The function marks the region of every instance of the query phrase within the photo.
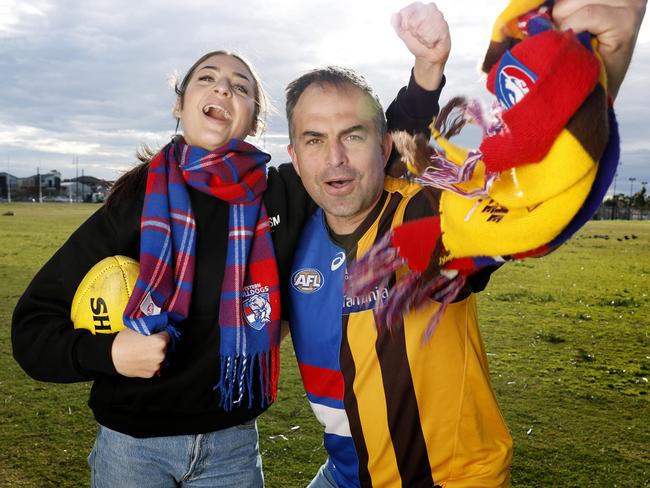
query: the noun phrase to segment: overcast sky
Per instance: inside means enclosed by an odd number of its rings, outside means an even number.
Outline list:
[[[278,110],[269,119],[265,136],[250,141],[272,153],[274,163],[288,162],[283,90],[287,83],[310,68],[331,64],[353,67],[366,76],[387,106],[399,88],[407,82],[412,58],[390,26],[390,14],[411,3],[407,0],[182,0],[55,0],[0,0],[0,169],[20,177],[55,169],[68,178],[76,175],[75,159],[80,173],[114,180],[133,164],[135,149],[144,142],[157,147],[167,142],[176,125],[171,114],[174,97],[168,79],[173,72],[183,73],[202,53],[220,48],[239,51],[253,61]],[[630,192],[630,177],[636,177],[635,192],[642,181],[650,181],[650,28],[645,20],[633,62],[616,104],[622,135],[622,161],[617,180],[617,192]],[[474,0],[441,0],[437,2],[450,25],[453,47],[446,72],[448,80],[442,102],[458,94],[478,96],[485,92],[477,68],[488,42],[492,21],[506,1]]]

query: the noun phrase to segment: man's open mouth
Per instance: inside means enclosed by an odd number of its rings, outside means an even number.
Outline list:
[[[335,180],[331,180],[326,182],[326,184],[336,189],[342,188],[344,187],[352,181],[352,179],[337,179]]]

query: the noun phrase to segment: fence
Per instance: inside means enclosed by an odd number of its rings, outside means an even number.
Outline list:
[[[650,209],[642,209],[626,207],[618,207],[601,205],[593,217],[594,220],[650,220]]]

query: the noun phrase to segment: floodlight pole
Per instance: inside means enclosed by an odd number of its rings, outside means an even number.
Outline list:
[[[79,173],[78,162],[78,158],[76,155],[75,158],[74,163],[76,167],[76,176],[75,189],[76,187],[75,196],[75,201],[78,202],[79,196]]]
[[[10,171],[10,165],[8,162],[7,167],[7,176],[6,180],[7,184],[7,198],[9,205],[11,202],[11,185],[10,176],[11,178]]]
[[[640,196],[643,198],[643,202],[641,205],[641,219],[643,219],[643,211],[645,208],[645,203],[647,198],[649,198],[645,195],[645,191],[644,192],[644,194]],[[646,181],[642,181],[641,184],[642,187],[643,185],[643,189],[644,191],[645,189],[645,186],[649,183]]]
[[[617,215],[617,211],[618,201],[616,194],[616,186],[618,173],[616,172],[614,176],[613,187],[613,199],[612,216],[612,220],[616,219]]]
[[[629,207],[629,220],[633,220],[632,217],[632,209],[633,189],[633,184],[636,179],[635,177],[629,177],[628,179],[630,182],[630,186]]]
[[[42,193],[41,182],[40,169],[41,168],[37,167],[37,175],[38,195],[38,199],[39,203],[42,203]]]

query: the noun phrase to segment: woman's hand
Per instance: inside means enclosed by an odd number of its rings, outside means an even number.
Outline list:
[[[158,372],[165,358],[167,348],[170,338],[167,332],[162,332],[146,336],[127,328],[119,332],[113,341],[111,353],[114,366],[118,373],[126,377],[130,377],[151,378]]]

